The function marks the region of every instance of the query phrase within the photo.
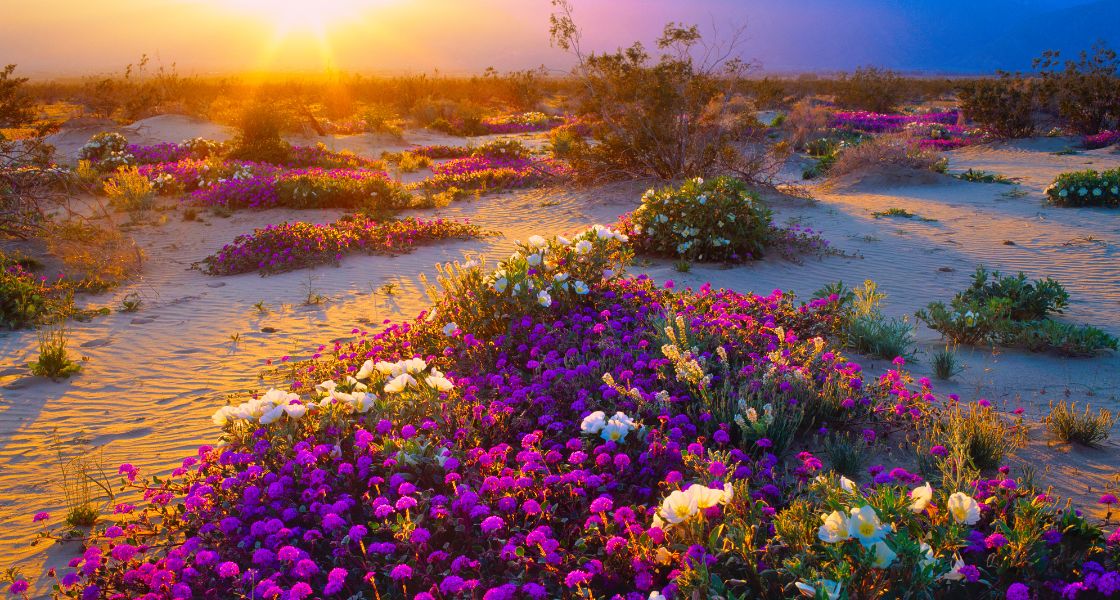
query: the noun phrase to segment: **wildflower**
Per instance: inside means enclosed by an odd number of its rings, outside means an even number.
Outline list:
[[[696,494],[690,494],[679,490],[675,490],[666,497],[663,501],[658,514],[662,519],[670,524],[676,524],[685,521],[698,513],[698,498]]]
[[[545,290],[541,290],[537,295],[537,302],[543,307],[547,308],[551,306],[553,301],[551,295]]]
[[[1017,582],[1010,585],[1008,588],[1005,596],[1006,600],[1030,600],[1030,593],[1029,589],[1024,583]]]
[[[442,333],[447,337],[452,337],[458,329],[458,325],[453,322],[448,322],[442,329]]]
[[[876,568],[884,569],[889,567],[897,557],[897,554],[889,548],[885,542],[880,541],[871,546],[874,553],[872,565]]]
[[[490,516],[483,520],[480,527],[483,533],[491,533],[504,527],[506,522],[501,517],[495,516]]]
[[[840,476],[840,488],[845,491],[851,493],[856,493],[858,488],[856,484],[851,480],[843,476]]]
[[[577,295],[584,295],[588,294],[589,290],[588,286],[584,282],[576,280],[578,281],[573,282],[573,289]]]
[[[985,538],[985,546],[989,549],[997,549],[1003,547],[1008,543],[1008,539],[1003,535],[999,533],[994,533]]]
[[[1117,498],[1115,495],[1106,493],[1101,496],[1098,503],[1108,506],[1117,503]]]
[[[818,530],[818,538],[822,541],[828,543],[835,543],[845,541],[850,538],[848,518],[844,514],[839,511],[834,511],[827,515],[822,515],[822,525]]]
[[[930,453],[935,456],[945,456],[949,453],[946,447],[942,445],[935,445],[930,449]]]
[[[884,526],[873,508],[869,505],[865,505],[859,508],[851,508],[848,523],[849,535],[859,540],[865,547],[870,548],[877,542],[881,541],[890,530],[890,526]]]
[[[598,433],[606,426],[606,417],[604,411],[595,411],[583,419],[581,426],[581,432],[585,434],[593,434]]]
[[[980,514],[978,503],[971,497],[961,492],[954,492],[948,499],[947,507],[956,522],[968,525],[973,525],[979,520]]]
[[[390,577],[394,580],[405,580],[412,577],[412,568],[405,564],[398,564],[390,571]]]
[[[39,522],[44,521],[50,519],[50,514],[47,512],[37,512],[33,517],[33,522]]]
[[[926,510],[932,499],[933,490],[928,482],[921,486],[915,488],[909,493],[912,500],[910,507],[911,511],[915,513],[920,513]]]
[[[415,378],[411,375],[407,373],[401,373],[385,384],[384,389],[385,393],[399,393],[408,388],[416,388],[418,384]]]

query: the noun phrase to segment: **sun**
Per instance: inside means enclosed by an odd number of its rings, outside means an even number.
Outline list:
[[[221,3],[224,9],[243,13],[270,23],[274,28],[277,37],[282,38],[288,35],[310,34],[322,39],[326,38],[332,28],[360,16],[369,10],[385,4],[386,0],[226,0]]]

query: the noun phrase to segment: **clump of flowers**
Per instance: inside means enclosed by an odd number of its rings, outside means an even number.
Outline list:
[[[129,151],[129,146],[127,140],[123,135],[113,132],[102,132],[94,135],[83,145],[78,154],[79,160],[87,160],[98,170],[104,172],[112,172],[121,167],[132,165],[135,161],[134,157]]]
[[[66,597],[456,598],[772,598],[845,596],[998,597],[1033,589],[1055,595],[1116,588],[1115,550],[1102,531],[1075,510],[1003,472],[988,480],[940,447],[934,478],[897,468],[871,467],[864,483],[832,478],[809,449],[792,455],[767,435],[787,426],[790,439],[809,440],[820,427],[864,431],[864,437],[919,431],[939,416],[942,399],[897,367],[877,377],[846,358],[826,336],[835,323],[836,298],[800,303],[780,290],[764,297],[717,289],[681,290],[619,275],[630,253],[626,235],[600,226],[569,237],[532,237],[493,270],[474,262],[444,268],[431,290],[435,306],[410,321],[322,346],[310,359],[264,375],[275,389],[216,410],[222,444],[203,447],[165,477],[145,477],[129,464],[120,466],[122,485],[142,495],[137,505],[123,504],[86,535],[82,553],[57,575],[58,595]],[[755,416],[762,429],[737,427],[734,416],[771,403],[773,419]],[[46,536],[72,538],[60,527]]]
[[[1120,130],[1105,130],[1095,134],[1082,137],[1082,145],[1087,149],[1095,149],[1104,148],[1120,142]]]
[[[527,133],[548,130],[563,123],[564,119],[560,117],[552,117],[540,112],[525,112],[484,118],[481,123],[489,133],[494,134]]]
[[[1120,207],[1120,168],[1102,171],[1088,170],[1060,174],[1045,191],[1048,201],[1055,206],[1072,207],[1087,206]]]
[[[851,112],[836,112],[831,115],[831,127],[853,131],[873,133],[898,132],[910,126],[919,125],[923,126],[932,125],[952,126],[958,122],[959,114],[957,110],[940,112],[932,112],[920,114],[889,114],[859,111]]]
[[[288,222],[257,229],[251,233],[242,235],[202,261],[202,269],[209,274],[224,275],[258,271],[263,275],[282,272],[311,266],[338,262],[345,255],[359,252],[371,254],[399,254],[408,252],[417,246],[447,239],[467,239],[484,235],[478,227],[467,223],[440,219],[424,220],[411,218],[402,220],[376,220],[363,216],[350,216],[328,224],[315,224],[303,222]]]

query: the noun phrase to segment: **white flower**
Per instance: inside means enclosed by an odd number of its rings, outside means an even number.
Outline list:
[[[630,429],[624,424],[612,418],[602,429],[600,435],[603,439],[608,441],[623,442]]]
[[[532,246],[539,248],[543,248],[547,246],[547,242],[543,236],[537,235],[533,235],[528,238],[528,243]]]
[[[495,291],[499,293],[503,293],[507,289],[508,285],[508,279],[504,277],[500,277],[494,282],[493,286]]]
[[[291,419],[298,419],[304,416],[309,408],[305,404],[290,403],[281,406],[283,410]]]
[[[706,509],[720,504],[724,504],[730,500],[725,489],[711,488],[702,485],[694,484],[688,488],[687,492],[696,496],[697,507],[700,509]]]
[[[232,407],[228,406],[223,406],[213,413],[212,420],[217,426],[224,426],[229,422],[232,415]]]
[[[581,426],[581,432],[587,434],[594,434],[600,432],[606,424],[606,419],[604,411],[595,411],[583,419]]]
[[[968,525],[973,525],[979,520],[980,514],[978,503],[970,496],[961,492],[955,492],[949,497],[947,505],[948,510],[956,522]]]
[[[625,426],[630,429],[637,429],[637,423],[631,418],[624,413],[620,411],[615,413],[615,415],[609,420],[615,421]]]
[[[869,548],[883,539],[890,530],[888,526],[883,525],[873,507],[866,505],[859,508],[850,508],[849,528],[849,534],[860,541],[865,547]]]
[[[275,406],[260,415],[259,419],[259,423],[263,425],[271,424],[280,418],[284,414],[284,410],[282,406]]]
[[[856,493],[857,487],[855,483],[851,480],[843,476],[840,476],[840,485],[841,489],[847,492],[852,493]]]
[[[384,391],[387,393],[399,393],[403,391],[407,388],[417,388],[417,381],[413,376],[407,373],[403,373],[390,380],[384,387]]]
[[[364,392],[360,392],[351,395],[351,399],[349,403],[355,412],[360,413],[365,413],[372,409],[375,401],[376,401],[378,396]]]
[[[661,592],[654,590],[656,591],[651,591],[648,597],[648,600],[666,600],[666,596],[664,596]]]
[[[433,371],[433,373],[424,379],[428,386],[439,391],[444,392],[452,390],[454,386],[451,381],[446,378],[440,371]]]
[[[453,336],[458,329],[458,325],[453,322],[448,322],[442,329],[443,334],[448,337]]]
[[[926,510],[932,499],[933,490],[928,482],[921,486],[914,489],[910,492],[910,497],[912,501],[910,508],[913,513],[920,513]]]
[[[354,376],[354,378],[360,380],[367,379],[371,376],[375,369],[374,362],[371,360],[366,360],[358,371]]]
[[[537,295],[537,303],[546,308],[552,305],[552,299],[549,293],[545,290],[541,290]]]
[[[825,593],[828,600],[836,600],[839,598],[842,586],[840,582],[825,579],[819,582],[819,586]],[[817,588],[802,582],[796,582],[795,586],[802,595],[809,598],[817,598]]]
[[[573,288],[577,295],[586,295],[589,291],[588,285],[581,281],[576,280],[573,284]]]
[[[526,259],[527,263],[531,266],[536,266],[540,265],[542,260],[542,256],[538,253],[534,253],[529,255]]]
[[[580,240],[575,246],[575,252],[580,255],[587,254],[592,250],[593,246],[591,242],[587,240]]]
[[[684,521],[697,514],[698,510],[697,499],[696,495],[676,490],[669,494],[663,501],[659,511],[659,515],[662,519],[670,524],[676,524]]]
[[[560,245],[567,246],[571,244],[570,240],[564,236],[560,235],[561,236],[556,236],[556,240]]]
[[[414,358],[403,361],[403,371],[412,374],[417,374],[423,372],[427,367],[426,362],[420,358]]]
[[[827,515],[822,515],[822,525],[818,530],[818,538],[825,543],[835,543],[844,541],[850,539],[848,519],[844,514],[839,511],[834,511]]]
[[[884,569],[889,567],[897,557],[897,554],[888,547],[885,542],[879,541],[872,546],[874,553],[873,561],[872,565],[877,568]]]
[[[921,552],[923,553],[919,560],[920,566],[924,569],[937,564],[937,559],[932,549],[928,543],[922,542],[920,545]]]

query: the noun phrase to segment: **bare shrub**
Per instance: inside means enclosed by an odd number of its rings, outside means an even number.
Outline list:
[[[1003,73],[999,77],[969,81],[963,84],[959,90],[960,104],[963,115],[977,123],[993,135],[1004,138],[1015,138],[1028,137],[1034,133],[1033,111],[1035,95],[1032,82],[1018,75]]]
[[[790,135],[790,143],[796,148],[804,148],[807,143],[820,138],[827,132],[830,119],[830,114],[828,109],[807,99],[803,99],[794,104],[786,118],[785,125]]]
[[[736,57],[744,32],[737,29],[724,43],[706,44],[697,27],[668,23],[656,43],[661,55],[655,60],[640,42],[611,53],[585,54],[580,47],[581,33],[573,19],[571,4],[566,0],[552,0],[559,11],[551,16],[551,32],[553,44],[574,54],[578,61],[574,76],[582,87],[581,110],[596,122],[591,135],[596,143],[578,149],[571,161],[578,174],[591,178],[652,176],[667,179],[706,175],[716,172],[733,172],[743,178],[754,180],[765,179],[773,174],[756,172],[760,167],[769,165],[765,131],[754,115],[754,105],[738,92],[750,66]]]
[[[844,74],[841,78],[835,94],[836,102],[842,107],[881,113],[892,112],[899,105],[906,87],[906,81],[897,73],[891,70],[870,66],[857,68],[851,75]]]
[[[1120,123],[1120,64],[1116,52],[1101,43],[1094,45],[1092,55],[1083,51],[1077,61],[1069,60],[1062,62],[1059,51],[1048,51],[1035,61],[1036,67],[1041,69],[1043,83],[1041,90],[1042,99],[1053,106],[1061,119],[1080,134],[1093,135]]]
[[[101,227],[79,217],[47,224],[45,235],[48,251],[59,258],[66,265],[68,276],[76,281],[80,286],[93,291],[107,289],[125,281],[140,271],[144,255],[132,240],[115,227]]]
[[[837,177],[852,173],[863,172],[876,167],[891,166],[939,172],[944,172],[946,167],[945,160],[934,151],[923,149],[910,137],[904,134],[887,134],[870,139],[859,144],[844,148],[838,155],[836,161],[829,171],[830,176]]]

